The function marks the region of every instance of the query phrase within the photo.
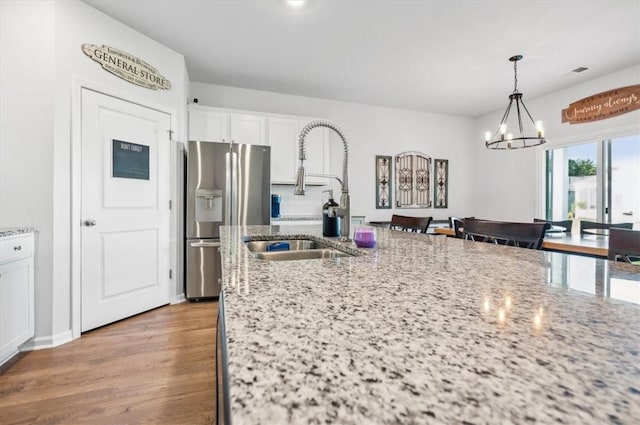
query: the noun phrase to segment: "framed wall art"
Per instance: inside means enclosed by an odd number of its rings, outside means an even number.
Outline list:
[[[434,175],[435,179],[434,198],[434,208],[448,208],[448,160],[444,159],[434,159]]]
[[[395,156],[395,179],[396,183],[395,196],[395,207],[400,208],[429,208],[432,206],[431,191],[431,157],[421,153],[415,152],[403,152]]]
[[[390,209],[392,204],[391,200],[392,188],[391,178],[392,172],[392,156],[376,156],[375,162],[376,170],[376,209]]]

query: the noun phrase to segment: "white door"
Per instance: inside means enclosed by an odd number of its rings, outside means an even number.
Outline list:
[[[168,114],[86,89],[82,89],[81,170],[81,257],[82,331],[86,331],[168,303],[170,299],[170,139],[171,120]]]

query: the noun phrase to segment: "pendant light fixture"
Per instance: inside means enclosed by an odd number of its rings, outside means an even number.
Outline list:
[[[537,146],[546,143],[544,135],[544,129],[542,121],[534,121],[522,99],[522,93],[519,92],[517,86],[517,62],[524,57],[521,55],[515,55],[508,59],[514,63],[514,91],[509,97],[510,101],[499,125],[492,139],[490,131],[485,133],[485,142],[488,149],[504,150],[525,148]],[[517,117],[509,119],[509,117],[512,107],[516,109]],[[515,135],[511,132],[517,132]]]

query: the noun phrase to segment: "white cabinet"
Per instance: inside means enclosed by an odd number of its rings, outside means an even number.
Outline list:
[[[273,184],[295,184],[297,169],[299,164],[298,153],[298,138],[301,130],[312,118],[257,113],[190,105],[188,110],[189,114],[189,140],[210,141],[222,141],[251,144],[262,144],[271,146],[271,179]],[[307,173],[329,174],[329,162],[330,158],[329,141],[329,130],[324,127],[316,127],[308,133],[305,144],[306,152],[305,169]],[[324,185],[329,183],[328,179],[308,176],[307,184],[318,185]]]
[[[0,364],[4,363],[18,352],[20,346],[34,336],[35,323],[34,300],[34,265],[33,261],[34,243],[33,233],[27,233],[0,238]]]
[[[266,144],[266,117],[262,115],[239,113],[212,108],[189,106],[189,139],[203,141],[223,141],[250,144]]]
[[[295,184],[297,170],[299,163],[299,135],[303,127],[314,119],[279,116],[268,117],[268,140],[271,147],[272,176],[272,184]],[[306,153],[305,168],[306,173],[329,174],[329,136],[328,129],[324,127],[317,127],[310,131],[305,140],[305,149]],[[307,177],[307,183],[320,185],[330,183],[327,178]]]

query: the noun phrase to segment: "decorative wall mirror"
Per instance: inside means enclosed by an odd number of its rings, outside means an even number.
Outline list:
[[[431,167],[432,159],[424,154],[417,152],[404,152],[395,156],[395,175],[396,185],[395,208],[430,208],[432,205],[431,190]]]

